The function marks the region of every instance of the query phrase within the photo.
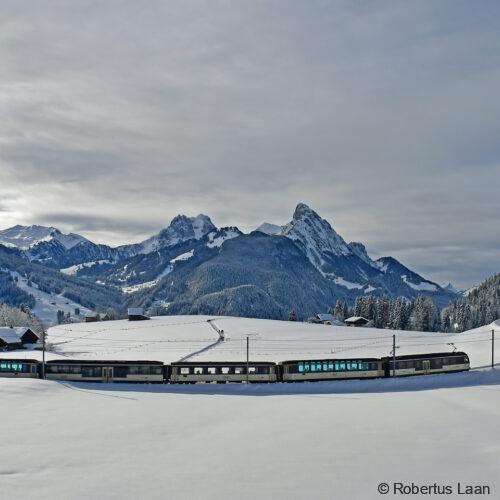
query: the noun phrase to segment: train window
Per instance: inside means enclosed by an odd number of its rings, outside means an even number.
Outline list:
[[[298,366],[298,371],[299,373],[303,373],[304,371],[304,365],[303,363],[299,363]]]
[[[198,375],[203,374],[203,368],[201,367],[194,367],[193,371],[195,375]]]
[[[73,374],[80,374],[81,372],[81,366],[77,365],[73,365],[69,366],[69,372]]]
[[[328,371],[333,371],[334,369],[334,363],[330,361],[329,363],[328,361]]]
[[[208,374],[215,375],[217,371],[216,367],[207,367],[207,370]]]
[[[229,374],[230,372],[230,368],[228,367],[222,367],[221,369],[221,373],[224,374]]]
[[[162,375],[163,373],[163,367],[161,366],[151,366],[150,369],[150,373],[154,375]]]
[[[249,374],[254,373],[256,373],[256,367],[249,367]]]
[[[102,375],[102,369],[101,367],[83,366],[81,368],[82,377],[101,377]]]
[[[244,368],[242,367],[235,367],[234,369],[234,373],[240,375],[238,374],[243,374],[244,372]]]
[[[190,372],[190,368],[188,367],[181,367],[180,370],[180,374],[183,375],[188,375]]]

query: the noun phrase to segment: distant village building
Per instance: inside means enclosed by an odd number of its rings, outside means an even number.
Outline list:
[[[328,325],[341,326],[345,326],[344,322],[339,320],[329,313],[320,313],[315,316],[318,319],[320,323]]]
[[[150,318],[144,315],[144,309],[142,308],[137,307],[133,308],[128,308],[128,320],[130,321],[134,321],[149,320]]]
[[[100,321],[100,315],[98,314],[89,314],[85,316],[85,322],[87,323],[96,322]]]
[[[353,316],[351,317],[346,319],[344,323],[348,326],[362,327],[369,326],[373,323],[371,321],[363,317],[359,316]]]
[[[39,339],[38,335],[29,328],[20,327],[16,328],[0,327],[0,350],[10,350],[21,349],[27,344],[33,344],[37,343]]]
[[[332,315],[328,313],[319,313],[307,319],[307,322],[310,323],[330,325],[339,326],[345,326],[344,322],[341,321],[336,318]]]

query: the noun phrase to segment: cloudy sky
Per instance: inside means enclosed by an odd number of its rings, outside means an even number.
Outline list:
[[[209,214],[217,225],[235,225],[249,231],[264,221],[283,223],[289,220],[297,201],[306,202],[330,222],[345,239],[364,242],[372,256],[391,255],[428,277],[466,287],[500,270],[500,2],[440,1],[396,2],[276,1],[32,1],[0,1],[0,229],[16,224],[45,224],[80,233],[98,242],[113,244],[138,241],[164,227],[175,214]]]

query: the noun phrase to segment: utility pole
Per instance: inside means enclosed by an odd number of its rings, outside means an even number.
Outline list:
[[[393,371],[392,376],[395,377],[396,358],[396,336],[397,335],[393,334]]]
[[[42,332],[42,379],[45,379],[45,360],[46,342],[46,333],[44,329]]]
[[[495,335],[495,331],[493,328],[492,332],[491,341],[492,347],[491,356],[491,364],[492,370],[494,367],[494,351]]]
[[[246,382],[248,385],[249,381],[249,336],[247,336],[246,339]]]

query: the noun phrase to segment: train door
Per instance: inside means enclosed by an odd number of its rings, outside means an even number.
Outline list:
[[[429,374],[430,372],[430,361],[428,360],[423,360],[422,364],[423,366],[423,370],[424,374]]]
[[[102,372],[102,381],[106,383],[113,383],[114,371],[113,367],[103,367]]]

